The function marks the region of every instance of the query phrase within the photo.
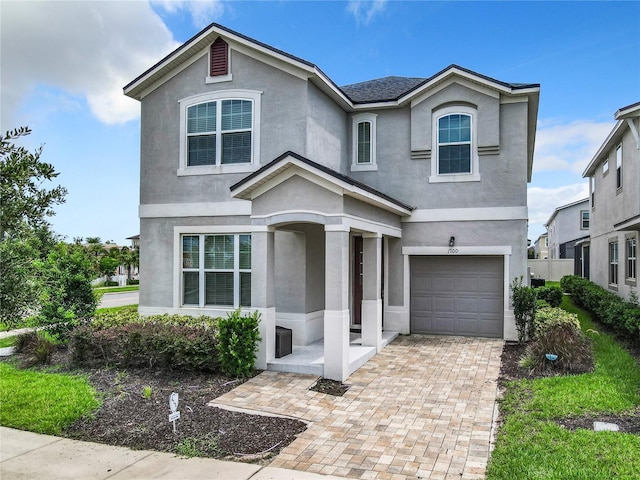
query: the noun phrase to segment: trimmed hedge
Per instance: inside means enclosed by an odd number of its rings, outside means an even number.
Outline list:
[[[563,293],[561,288],[554,286],[547,286],[543,287],[540,287],[535,290],[537,299],[543,300],[547,303],[552,307],[559,307],[562,302]]]
[[[640,342],[640,307],[635,296],[629,302],[619,296],[582,277],[572,275],[563,277],[560,283],[563,290],[571,294],[578,305],[592,313],[601,322],[611,327],[620,334],[631,337],[635,342]]]
[[[569,313],[560,308],[545,306],[536,310],[534,325],[534,337],[537,338],[543,335],[551,328],[558,324],[568,324],[573,326],[576,330],[580,330],[580,323],[576,314]]]

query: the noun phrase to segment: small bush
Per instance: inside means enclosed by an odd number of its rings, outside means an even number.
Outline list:
[[[127,281],[127,285],[139,285],[139,280],[135,279],[128,279]]]
[[[28,365],[41,365],[48,364],[59,343],[59,342],[46,331],[32,331],[17,336],[14,346],[17,352],[24,354]]]
[[[257,343],[261,341],[258,330],[260,315],[257,311],[250,315],[241,316],[240,310],[236,310],[225,319],[219,319],[219,352],[220,364],[223,372],[227,374],[239,377],[246,377],[250,375],[254,368],[256,356]]]
[[[518,335],[518,341],[521,343],[532,337],[534,333],[533,331],[536,306],[536,293],[534,288],[523,285],[523,277],[514,279],[511,286],[512,294],[512,303]]]
[[[108,280],[104,282],[103,286],[106,287],[115,287],[119,286],[119,282],[115,281]]]
[[[580,329],[580,323],[576,314],[569,313],[559,308],[547,306],[547,307],[540,308],[536,311],[534,333],[534,337],[537,338],[544,334],[551,327],[558,324],[567,324],[572,325],[575,329]]]
[[[551,324],[533,341],[527,347],[525,354],[520,364],[535,371],[542,372],[547,371],[577,374],[592,371],[594,367],[594,359],[591,341],[574,325],[569,322],[559,322]],[[552,361],[547,358],[547,354],[557,355],[557,359]]]
[[[559,307],[562,302],[563,293],[561,288],[549,286],[545,286],[536,289],[536,295],[539,300],[543,300],[547,302],[551,307]]]

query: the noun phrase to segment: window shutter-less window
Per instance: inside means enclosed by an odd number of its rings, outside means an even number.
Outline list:
[[[227,75],[228,71],[228,44],[219,36],[210,47],[210,76],[218,76]]]

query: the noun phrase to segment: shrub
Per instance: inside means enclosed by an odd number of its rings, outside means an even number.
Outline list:
[[[552,307],[559,307],[562,302],[563,293],[561,288],[549,286],[540,287],[535,290],[537,298],[545,301]]]
[[[257,344],[260,340],[258,325],[259,327],[260,315],[257,311],[250,315],[241,316],[239,309],[226,317],[226,319],[219,319],[219,352],[220,364],[223,372],[227,374],[239,377],[245,377],[250,375],[253,369],[255,364]]]
[[[73,361],[79,364],[104,365],[123,367],[154,367],[158,368],[197,371],[215,371],[219,370],[216,330],[203,325],[195,326],[177,325],[141,319],[141,321],[125,325],[105,326],[95,328],[88,323],[73,330],[71,344]]]
[[[135,279],[127,279],[127,285],[139,285],[139,280]]]
[[[46,331],[33,331],[18,335],[14,344],[16,351],[25,355],[27,359],[26,362],[29,365],[39,365],[48,364],[59,343],[59,342]]]
[[[580,329],[580,323],[576,314],[569,313],[559,308],[547,306],[548,307],[539,308],[536,312],[535,318],[534,337],[537,338],[544,334],[551,327],[558,324],[567,324],[571,325],[577,329]]]
[[[522,277],[515,278],[511,286],[512,294],[512,303],[518,335],[518,341],[522,343],[533,336],[533,330],[536,306],[536,295],[535,291],[532,287],[524,286]]]
[[[115,287],[119,286],[119,282],[116,281],[106,280],[103,284],[104,287]],[[104,257],[107,258],[109,257]]]
[[[566,276],[561,279],[561,284],[573,297],[577,305],[589,311],[602,323],[609,326],[622,335],[630,337],[636,343],[640,342],[640,313],[636,295],[632,293],[628,301],[588,280],[577,276]]]
[[[576,326],[569,322],[559,322],[551,324],[533,341],[528,345],[520,365],[539,372],[550,371],[575,374],[592,371],[594,367],[594,359],[592,346],[590,341]],[[554,361],[547,358],[547,354],[558,355]]]

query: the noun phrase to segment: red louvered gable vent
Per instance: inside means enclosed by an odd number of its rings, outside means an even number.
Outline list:
[[[210,76],[217,76],[226,75],[228,72],[228,44],[219,36],[211,46],[210,51]]]

